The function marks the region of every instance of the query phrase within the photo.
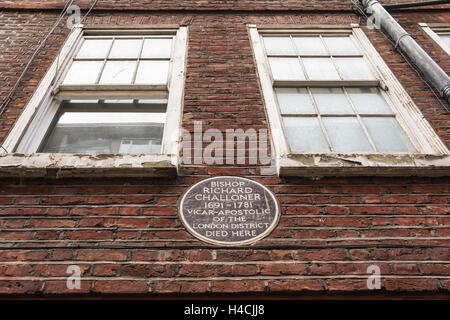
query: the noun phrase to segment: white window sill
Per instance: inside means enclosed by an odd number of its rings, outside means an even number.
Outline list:
[[[176,176],[177,172],[176,161],[177,157],[170,155],[133,155],[129,154],[117,155],[92,155],[70,154],[37,153],[32,154],[5,153],[0,155],[0,177],[38,177],[55,178],[78,177],[161,177]]]
[[[279,159],[280,176],[386,176],[450,176],[450,155],[439,155],[417,154],[402,155],[388,154],[356,155],[340,154],[290,154]]]

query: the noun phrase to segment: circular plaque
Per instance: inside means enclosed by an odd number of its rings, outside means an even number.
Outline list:
[[[261,184],[245,178],[228,176],[222,176],[206,179],[190,187],[181,198],[179,208],[179,213],[181,220],[190,233],[202,241],[218,245],[244,245],[253,243],[267,236],[275,227],[279,221],[280,213],[279,203],[271,191]]]

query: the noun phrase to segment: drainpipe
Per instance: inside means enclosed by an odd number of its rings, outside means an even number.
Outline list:
[[[450,106],[450,77],[442,69],[416,42],[397,22],[383,7],[378,0],[360,0],[364,8],[365,12],[373,17],[375,25],[379,26],[384,29],[395,42],[395,48],[400,48],[405,55],[416,65],[425,77],[448,103]]]

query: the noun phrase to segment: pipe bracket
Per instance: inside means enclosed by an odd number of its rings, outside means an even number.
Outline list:
[[[397,40],[395,44],[394,49],[398,49],[397,48],[400,42],[404,37],[409,36],[411,35],[409,33],[405,33],[401,35]]]
[[[445,100],[449,103],[450,103],[450,83],[449,83],[443,87],[442,90],[442,95]]]
[[[378,3],[380,2],[377,0],[363,0],[361,1],[363,5],[364,7],[365,5],[366,9],[373,5],[373,4]]]

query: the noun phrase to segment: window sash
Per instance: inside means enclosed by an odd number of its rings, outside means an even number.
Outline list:
[[[284,118],[317,118],[323,135],[328,145],[329,151],[328,153],[332,153],[336,152],[343,153],[340,151],[336,150],[332,142],[332,137],[330,137],[324,120],[326,118],[355,118],[372,149],[373,150],[366,153],[379,153],[380,152],[368,130],[366,125],[363,120],[370,117],[375,118],[394,118],[398,123],[397,115],[393,113],[367,113],[359,112],[356,106],[345,87],[341,88],[345,101],[351,109],[352,113],[339,113],[321,112],[318,104],[310,88],[306,86],[307,93],[311,103],[312,103],[315,113],[285,113],[281,111],[281,107],[279,102],[278,95],[276,100],[278,109],[283,120],[282,123],[282,127],[286,141],[288,141],[288,136],[284,122]],[[291,145],[287,142],[289,153],[295,154],[296,153],[300,154],[307,153],[320,153],[315,151],[294,151]],[[379,91],[386,103],[391,108],[387,96]],[[404,151],[406,152],[394,152],[397,153],[414,153],[418,152]],[[356,151],[353,153],[365,153],[364,151]]]
[[[448,154],[448,150],[422,115],[420,111],[405,91],[392,72],[382,59],[367,37],[358,25],[342,25],[338,26],[328,25],[250,25],[248,27],[261,85],[272,133],[274,153],[282,163],[291,163],[288,156],[291,152],[285,135],[283,122],[274,89],[281,87],[372,87],[380,87],[382,94],[387,97],[386,101],[390,106],[392,111],[400,126],[404,130],[412,145],[420,154]],[[376,78],[372,81],[352,81],[348,82],[320,81],[272,81],[271,72],[268,62],[262,37],[269,35],[297,35],[346,35],[353,38],[355,44],[360,50]],[[350,152],[349,155],[362,154],[380,154],[373,152],[367,153],[359,152]],[[310,154],[329,154],[332,152],[311,152]],[[381,154],[398,154],[398,152],[384,152]],[[299,152],[303,154],[309,154],[308,152]],[[387,92],[382,91],[390,88]],[[401,151],[400,155],[406,153]],[[393,115],[386,115],[387,118]]]
[[[174,58],[176,41],[176,36],[143,34],[115,35],[108,34],[97,36],[93,36],[88,33],[79,42],[70,62],[65,71],[60,77],[57,89],[57,99],[60,101],[74,99],[98,99],[102,101],[106,99],[126,99],[132,97],[134,101],[141,99],[168,99],[169,95],[169,85],[171,77],[171,72],[173,67],[172,62]],[[95,84],[64,84],[64,80],[75,61],[98,61],[102,62],[102,66],[98,74]],[[165,61],[169,62],[166,84],[135,84],[139,68],[141,61]],[[104,73],[106,66],[109,61],[135,61],[131,84],[103,84],[99,83]],[[166,58],[150,58],[142,57],[145,44],[147,39],[170,39],[171,43],[170,56]],[[77,56],[86,40],[111,40],[106,54],[104,58],[78,58]],[[131,39],[137,39],[141,42],[136,58],[122,58],[110,57],[112,51],[116,40],[128,40]],[[165,146],[169,138],[167,138],[167,121],[165,121],[162,142],[161,153],[168,149]],[[42,139],[41,148],[46,139]],[[47,129],[50,130],[55,125],[54,124]],[[56,114],[54,118],[59,118]],[[64,108],[61,104],[60,108]],[[103,110],[98,108],[95,110]],[[166,113],[168,107],[166,106]]]
[[[349,38],[355,46],[359,53],[349,54],[341,54],[333,55],[325,40],[328,35],[326,32],[312,35],[295,34],[296,37],[300,35],[314,37],[320,41],[326,52],[318,54],[303,54],[300,52],[296,42],[292,34],[276,35],[289,39],[290,44],[294,51],[292,54],[268,54],[266,48],[264,40],[268,37],[267,34],[260,34],[260,41],[264,50],[264,54],[268,64],[271,57],[282,58],[295,58],[299,59],[302,71],[306,78],[305,80],[275,80],[271,66],[269,66],[270,74],[272,82],[274,88],[280,88],[286,85],[286,87],[296,87],[305,86],[307,89],[315,110],[315,114],[282,114],[281,118],[290,117],[306,117],[317,118],[320,128],[327,143],[330,153],[338,152],[335,148],[332,142],[333,137],[330,137],[328,131],[324,122],[324,118],[338,117],[345,118],[355,118],[359,126],[372,149],[369,153],[379,153],[378,149],[363,121],[362,117],[389,117],[397,119],[396,114],[360,114],[352,102],[345,87],[345,83],[354,87],[378,87],[380,83],[379,79],[367,80],[345,80],[342,72],[334,58],[362,58],[372,73],[372,68],[362,52],[363,52],[351,35],[341,35]],[[317,105],[312,96],[310,87],[339,87],[343,89],[344,94],[352,109],[353,114],[324,114],[320,112]],[[303,58],[329,58],[341,80],[310,80]],[[284,138],[288,142],[287,128],[282,120],[282,129],[284,134]],[[287,144],[289,153],[309,153],[309,151],[295,152],[289,142]],[[278,99],[276,99],[277,109],[281,110]],[[409,150],[405,153],[412,153]],[[383,97],[388,104],[385,96]],[[360,151],[354,153],[360,153]]]
[[[172,67],[172,63],[174,53],[175,41],[176,40],[175,36],[163,35],[140,34],[132,35],[115,35],[110,31],[109,36],[105,35],[99,36],[92,36],[84,34],[82,38],[79,42],[68,66],[63,74],[62,73],[57,84],[63,86],[72,84],[63,84],[74,63],[81,62],[97,61],[101,63],[101,66],[94,83],[80,84],[85,86],[98,85],[101,80],[108,62],[113,61],[136,61],[133,68],[131,80],[129,84],[119,84],[122,85],[134,85],[142,61],[166,61],[169,63],[167,73],[167,78],[163,83],[167,85],[169,84]],[[171,43],[170,56],[158,58],[156,57],[142,57],[145,41],[152,39],[170,39]],[[104,58],[77,57],[84,44],[87,40],[111,40],[105,56]],[[133,39],[140,40],[141,42],[136,58],[128,57],[130,58],[122,57],[109,57],[112,51],[116,40],[131,40]]]
[[[148,112],[165,113],[167,108],[167,99],[156,100],[152,103],[144,102],[138,102],[146,99],[142,99],[138,98],[136,99],[132,99],[132,102],[128,103],[125,102],[115,103],[106,102],[109,101],[105,99],[101,99],[96,102],[81,102],[82,100],[63,101],[60,107],[62,111],[79,112],[99,112],[103,111],[120,112]],[[126,100],[124,99],[118,99],[121,100]]]
[[[99,100],[96,102],[78,102],[62,101],[59,106],[57,111],[43,138],[38,148],[38,153],[43,153],[42,149],[46,146],[61,117],[65,112],[78,113],[96,113],[100,112],[117,113],[165,113],[167,117],[167,100],[155,101],[152,103],[138,103],[139,99],[135,99],[130,103],[108,103],[103,100]],[[163,122],[163,131],[161,139],[161,146],[160,150],[162,151],[164,147],[164,137],[166,134],[167,120]],[[133,138],[134,140],[139,139],[146,139],[144,138]],[[123,137],[124,140],[127,137]]]
[[[305,31],[293,32],[287,32],[283,30],[282,32],[274,33],[259,32],[259,40],[262,46],[266,59],[267,69],[274,87],[316,86],[382,86],[380,80],[375,76],[376,72],[371,65],[365,58],[364,52],[352,35],[351,33],[328,33],[329,29],[324,32],[313,31],[310,33],[305,33]],[[305,79],[287,80],[275,79],[272,68],[269,63],[270,58],[297,58],[301,68],[301,72]],[[336,59],[341,58],[362,58],[365,63],[374,77],[373,79],[345,79],[344,72],[338,65]],[[306,68],[304,59],[309,58],[328,58],[332,64],[340,79],[310,79],[309,75]],[[269,36],[284,37],[288,37],[295,52],[292,54],[268,54],[264,42],[264,38]],[[338,37],[348,37],[355,46],[359,53],[351,54],[332,54],[324,39],[329,36]],[[297,36],[312,37],[318,37],[327,52],[324,54],[301,54],[294,40]]]
[[[100,25],[86,26],[78,25],[70,33],[57,57],[53,62],[21,115],[8,135],[3,145],[7,152],[34,153],[41,142],[45,133],[56,115],[61,100],[68,99],[129,99],[130,95],[147,99],[167,99],[167,134],[164,138],[164,147],[162,154],[168,156],[173,165],[178,166],[177,156],[179,145],[178,139],[181,129],[181,115],[187,46],[187,31],[188,27],[176,25],[132,25],[123,26],[115,25]],[[124,85],[64,86],[60,85],[77,50],[86,36],[104,36],[109,37],[113,34],[124,35],[135,37],[136,34],[169,37],[173,36],[170,77],[167,84],[163,86],[155,85]]]

